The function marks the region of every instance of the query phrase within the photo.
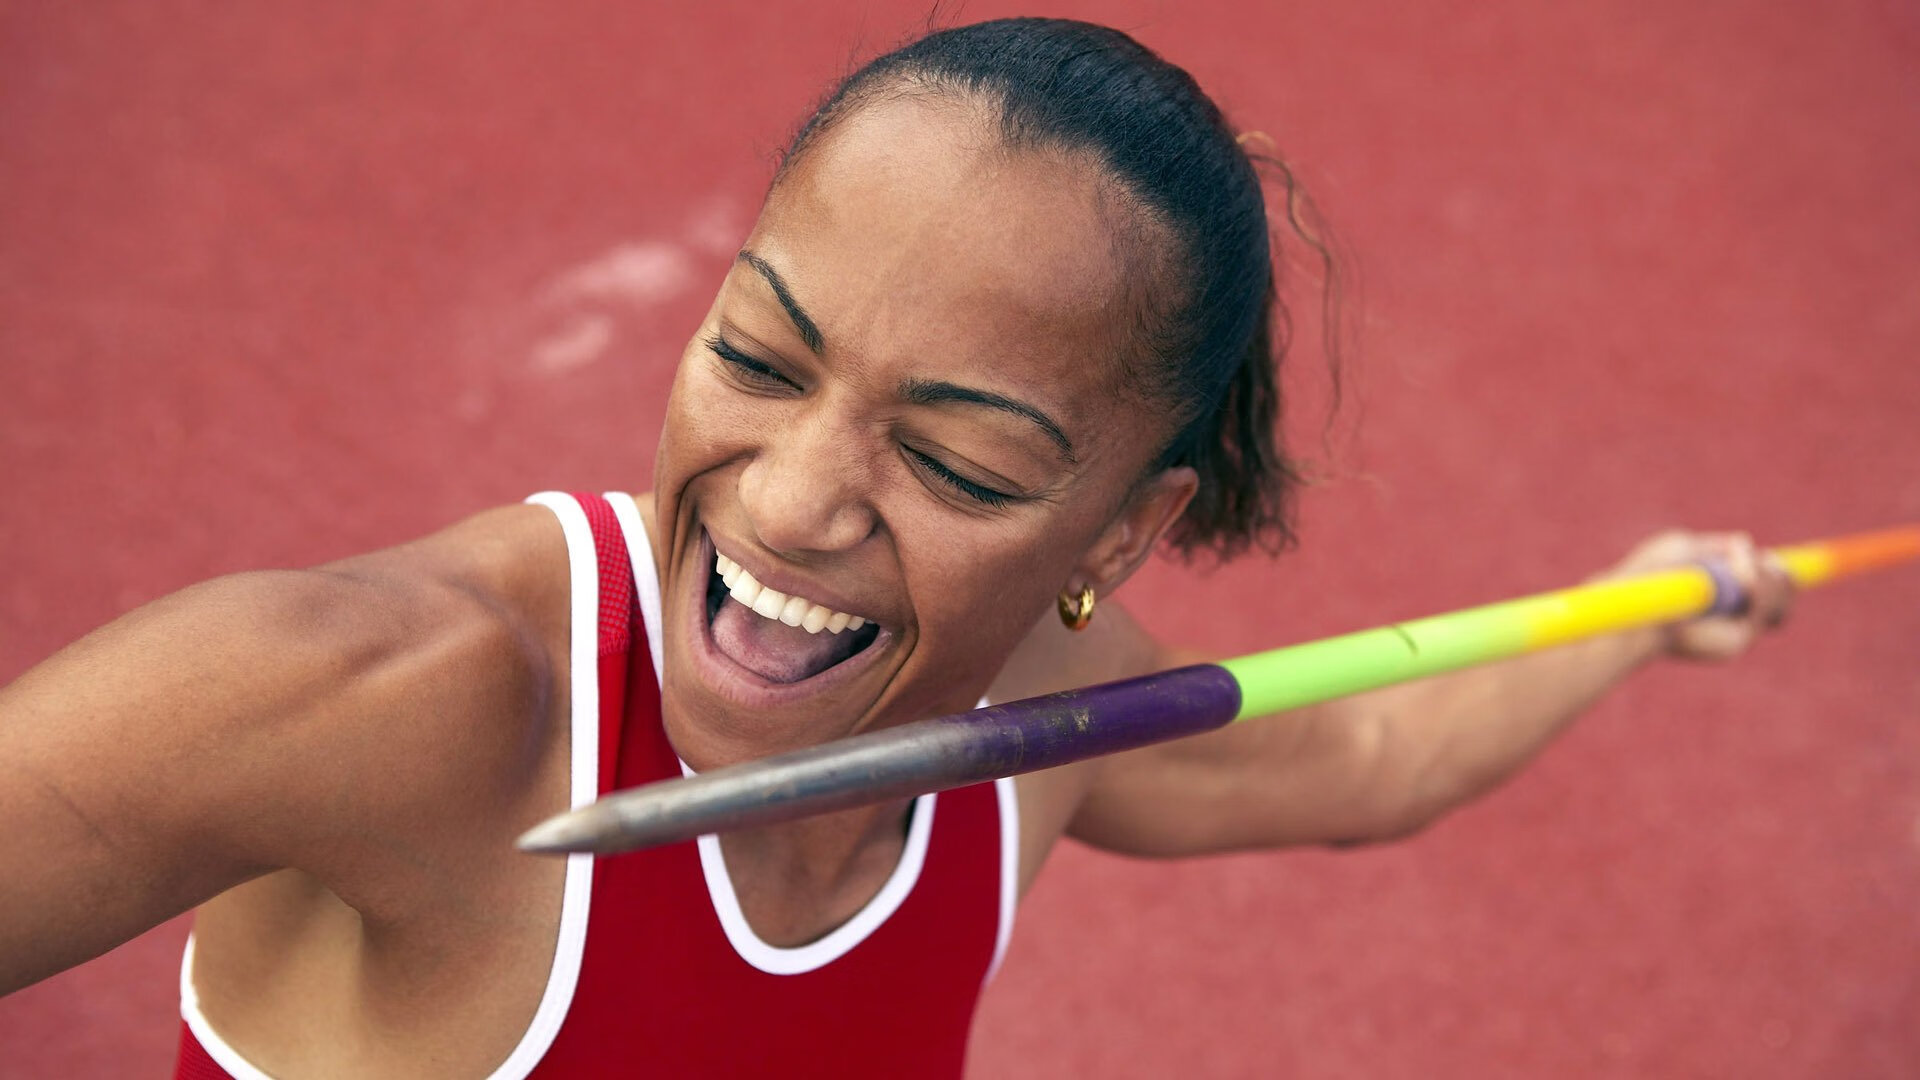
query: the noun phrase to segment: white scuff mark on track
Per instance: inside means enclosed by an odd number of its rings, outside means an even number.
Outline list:
[[[707,204],[689,216],[686,232],[688,243],[695,249],[706,253],[732,255],[740,247],[746,236],[748,228],[736,206],[732,202],[717,200]]]
[[[622,314],[648,312],[684,293],[692,277],[693,260],[685,246],[661,240],[624,242],[559,273],[543,293],[544,322],[548,327],[531,346],[526,363],[528,370],[540,376],[555,377],[584,368],[607,355],[613,349]]]
[[[622,244],[561,274],[550,291],[551,299],[560,303],[594,302],[649,307],[670,299],[685,289],[691,276],[691,260],[682,246],[662,241],[642,241]]]
[[[551,378],[583,369],[615,351],[622,334],[652,328],[659,310],[679,299],[696,283],[718,284],[711,279],[714,257],[733,254],[745,235],[747,219],[738,205],[726,199],[711,199],[682,216],[684,224],[676,240],[653,238],[625,241],[557,273],[537,296],[532,314],[538,328],[524,363],[527,371]]]
[[[536,372],[548,375],[557,375],[583,367],[601,358],[612,343],[614,335],[614,320],[606,314],[578,312],[571,315],[553,332],[543,338],[533,346],[529,367]]]

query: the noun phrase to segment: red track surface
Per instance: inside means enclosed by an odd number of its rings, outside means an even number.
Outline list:
[[[0,4],[0,680],[131,605],[224,570],[312,562],[403,539],[539,488],[645,487],[669,370],[755,207],[773,149],[848,59],[896,39],[921,16],[918,5],[706,3],[666,16],[632,5],[394,5],[375,19],[334,5]],[[1362,421],[1335,481],[1308,500],[1302,552],[1201,577],[1156,567],[1128,595],[1168,636],[1232,652],[1566,583],[1666,523],[1748,527],[1767,540],[1801,539],[1920,516],[1920,13],[1897,4],[1540,4],[1482,0],[1444,8],[1380,2],[1262,7],[1140,2],[1052,9],[1118,23],[1194,70],[1244,125],[1274,134],[1320,196],[1362,275]],[[1149,865],[1066,848],[1036,887],[975,1039],[976,1076],[1901,1077],[1920,1076],[1920,570],[1906,569],[1809,597],[1789,628],[1730,670],[1663,668],[1634,681],[1506,791],[1405,845]],[[170,1061],[180,923],[0,1004],[0,1074],[69,1077],[157,1075]]]

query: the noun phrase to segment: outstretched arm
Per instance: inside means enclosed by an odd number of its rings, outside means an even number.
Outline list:
[[[284,866],[305,869],[356,906],[380,904],[383,897],[355,893],[365,882],[407,880],[406,849],[432,838],[458,850],[465,829],[441,811],[452,791],[487,780],[477,772],[527,770],[526,726],[485,725],[480,718],[534,714],[542,694],[544,658],[496,607],[431,569],[460,542],[437,539],[317,570],[247,573],[211,581],[148,605],[89,635],[0,690],[0,995],[87,959],[241,882]],[[481,546],[499,527],[482,519],[467,527],[467,547]],[[396,836],[395,821],[417,832]]]
[[[1070,827],[1072,834],[1097,846],[1136,854],[1169,856],[1288,845],[1361,843],[1404,837],[1495,786],[1518,769],[1613,685],[1651,659],[1665,655],[1721,660],[1742,653],[1758,633],[1785,613],[1791,591],[1783,574],[1762,564],[1747,537],[1667,533],[1645,542],[1608,574],[1623,575],[1708,557],[1725,559],[1756,599],[1745,617],[1703,619],[1676,627],[1619,634],[1483,667],[1377,691],[1102,760]],[[1171,666],[1199,659],[1162,650],[1156,666]]]

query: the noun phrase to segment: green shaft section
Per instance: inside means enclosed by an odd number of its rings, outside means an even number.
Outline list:
[[[1528,601],[1512,602],[1358,632],[1220,662],[1240,683],[1243,704],[1235,720],[1275,713],[1524,652],[1529,637],[1523,615],[1508,609]]]
[[[1677,568],[1636,577],[1598,582],[1259,653],[1220,662],[1242,688],[1242,706],[1235,720],[1265,715],[1622,630],[1665,623],[1701,614],[1713,603],[1714,585],[1707,574],[1695,568]]]

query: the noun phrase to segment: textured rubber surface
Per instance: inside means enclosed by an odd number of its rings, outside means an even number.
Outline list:
[[[636,3],[507,6],[272,4],[35,2],[0,5],[0,679],[135,603],[226,569],[311,562],[399,540],[541,488],[645,488],[668,373],[752,213],[773,149],[848,57],[895,39],[924,15],[920,4],[706,2],[670,19]],[[1106,17],[1193,68],[1247,127],[1270,133],[1300,165],[1362,271],[1362,360],[1348,387],[1365,412],[1342,479],[1308,498],[1300,553],[1199,578],[1158,566],[1122,594],[1169,635],[1226,655],[1563,584],[1667,523],[1747,527],[1776,542],[1920,518],[1920,62],[1920,13],[1901,3],[1260,4],[1163,2],[1046,7]],[[1659,669],[1619,693],[1509,790],[1393,849],[1148,865],[1063,847],[1033,892],[975,1038],[977,1076],[1904,1077],[1920,1072],[1920,725],[1920,574],[1902,570],[1811,596],[1786,630],[1732,670]],[[174,1040],[179,924],[0,1004],[0,1075],[75,1077],[163,1074]]]

